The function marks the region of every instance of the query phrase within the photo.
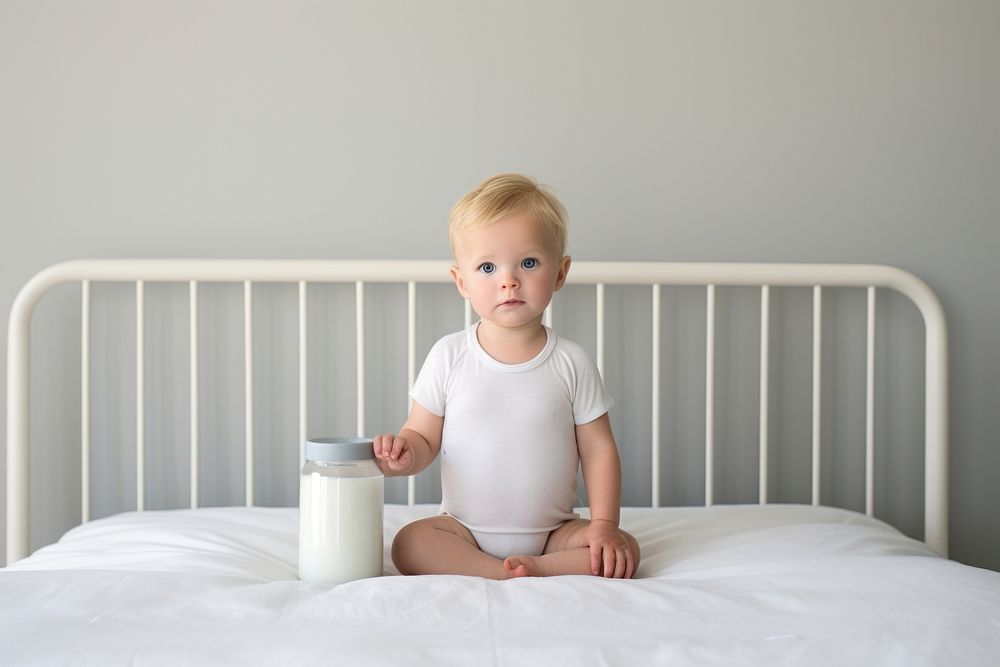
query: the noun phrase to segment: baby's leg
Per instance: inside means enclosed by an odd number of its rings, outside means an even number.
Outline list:
[[[580,519],[568,521],[551,532],[542,555],[536,556],[512,556],[504,561],[504,567],[513,569],[519,567],[526,568],[528,576],[550,576],[576,574],[583,575],[591,575],[589,548],[580,546],[584,533],[590,521]]]
[[[592,575],[590,552],[589,546],[585,546],[584,534],[591,522],[584,519],[576,519],[565,523],[550,534],[542,555],[537,557],[515,556],[504,560],[505,568],[525,567],[529,576],[548,576],[573,574]],[[635,559],[634,566],[638,567],[639,547],[634,537],[626,533],[630,549]]]
[[[493,579],[503,579],[527,575],[526,569],[522,566],[505,567],[503,561],[481,551],[471,532],[454,518],[445,514],[416,521],[403,527],[394,539],[392,547],[392,560],[402,574],[455,574],[477,576]]]

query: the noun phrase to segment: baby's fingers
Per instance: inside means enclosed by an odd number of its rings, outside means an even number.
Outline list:
[[[404,451],[408,450],[408,442],[405,438],[397,437],[393,439],[389,456],[391,460],[399,459],[404,452]]]
[[[383,459],[387,457],[386,445],[387,439],[391,444],[392,435],[376,435],[373,439],[373,453],[377,459]]]
[[[602,552],[603,550],[600,544],[590,544],[591,569],[592,575],[599,575],[601,572]]]
[[[619,548],[615,550],[615,563],[614,578],[625,578],[626,572],[628,568],[628,559],[627,554],[628,550],[627,546],[623,548]]]
[[[612,578],[616,576],[616,566],[618,561],[616,549],[610,546],[606,546],[604,549],[604,578]]]
[[[630,546],[625,546],[625,552],[627,563],[625,578],[630,579],[634,577],[637,565],[636,564],[636,554],[633,554]]]

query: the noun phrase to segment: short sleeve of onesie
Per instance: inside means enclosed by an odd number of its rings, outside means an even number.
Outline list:
[[[562,348],[570,359],[573,379],[573,395],[572,400],[574,421],[577,426],[591,422],[610,410],[614,402],[607,390],[595,363],[589,355],[577,344],[561,339],[563,343]]]
[[[426,358],[410,393],[411,398],[431,413],[440,416],[444,416],[446,399],[445,379],[449,365],[449,359],[452,346],[449,343],[449,335],[436,342],[429,352]]]

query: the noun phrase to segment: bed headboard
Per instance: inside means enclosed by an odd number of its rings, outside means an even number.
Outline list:
[[[7,405],[7,563],[29,554],[30,356],[32,314],[38,301],[53,287],[66,283],[81,283],[81,522],[90,519],[90,352],[92,283],[133,283],[135,310],[135,405],[136,509],[144,510],[145,444],[144,394],[152,379],[145,374],[145,296],[148,283],[178,283],[187,286],[190,380],[187,390],[190,408],[190,506],[199,507],[200,410],[199,357],[199,297],[204,283],[242,283],[244,333],[245,501],[255,505],[254,378],[254,287],[263,283],[289,283],[298,287],[298,441],[303,444],[308,434],[308,373],[309,289],[313,283],[342,283],[354,286],[354,356],[357,405],[355,432],[368,435],[365,401],[371,392],[365,345],[372,333],[366,326],[366,284],[396,283],[406,287],[405,315],[399,314],[399,327],[405,322],[407,379],[411,385],[422,361],[417,354],[418,293],[422,284],[450,283],[447,261],[350,260],[97,260],[65,262],[41,271],[26,284],[15,299],[9,322]],[[620,262],[579,262],[572,264],[569,286],[593,290],[594,353],[603,374],[609,293],[617,286],[640,286],[650,326],[649,365],[650,442],[645,444],[649,458],[651,506],[661,505],[662,401],[662,290],[672,286],[690,286],[703,290],[704,354],[704,504],[716,503],[716,306],[717,288],[737,287],[754,288],[759,295],[759,367],[757,454],[758,462],[757,502],[769,503],[769,357],[772,353],[770,325],[772,293],[782,287],[810,288],[812,301],[811,440],[811,503],[821,504],[823,335],[824,290],[828,288],[859,288],[866,296],[865,367],[864,512],[875,514],[875,321],[877,289],[887,288],[903,294],[917,306],[924,322],[924,437],[923,450],[924,540],[939,553],[947,555],[948,538],[947,439],[947,371],[946,326],[940,302],[926,284],[905,270],[879,265]],[[560,305],[558,296],[545,316],[549,325]],[[409,478],[407,501],[415,502],[415,479]],[[472,317],[466,304],[466,322]]]

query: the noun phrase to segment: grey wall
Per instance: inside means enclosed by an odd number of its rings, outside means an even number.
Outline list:
[[[0,4],[0,306],[7,310],[20,284],[49,263],[80,257],[445,257],[445,217],[453,201],[488,174],[518,169],[555,186],[571,212],[571,253],[578,259],[880,262],[912,270],[939,292],[951,326],[952,556],[965,562],[1000,570],[1000,539],[993,511],[1000,503],[997,400],[1000,305],[996,299],[1000,157],[1000,5],[992,2],[505,2],[16,2]],[[72,353],[37,353],[45,389],[73,400],[78,375]],[[60,292],[38,311],[39,326],[72,327],[73,293]],[[72,431],[72,400],[43,419]],[[687,476],[673,474],[674,492],[682,502],[698,491]],[[58,459],[35,454],[35,481],[57,467]],[[222,290],[213,318],[240,317]],[[166,440],[186,435],[166,418],[154,428]],[[166,297],[152,316],[165,322],[180,301]],[[238,363],[238,353],[219,342],[219,363]],[[774,317],[790,316],[800,299],[792,294]],[[276,298],[270,311],[279,321],[288,306]],[[108,373],[107,383],[128,383],[125,371]],[[737,397],[722,397],[723,405],[743,413]],[[222,454],[211,465],[223,470],[232,462]],[[697,310],[679,293],[676,307]],[[99,326],[113,327],[117,316],[108,313]],[[128,460],[112,462],[127,476]],[[681,353],[669,364],[688,364]]]

